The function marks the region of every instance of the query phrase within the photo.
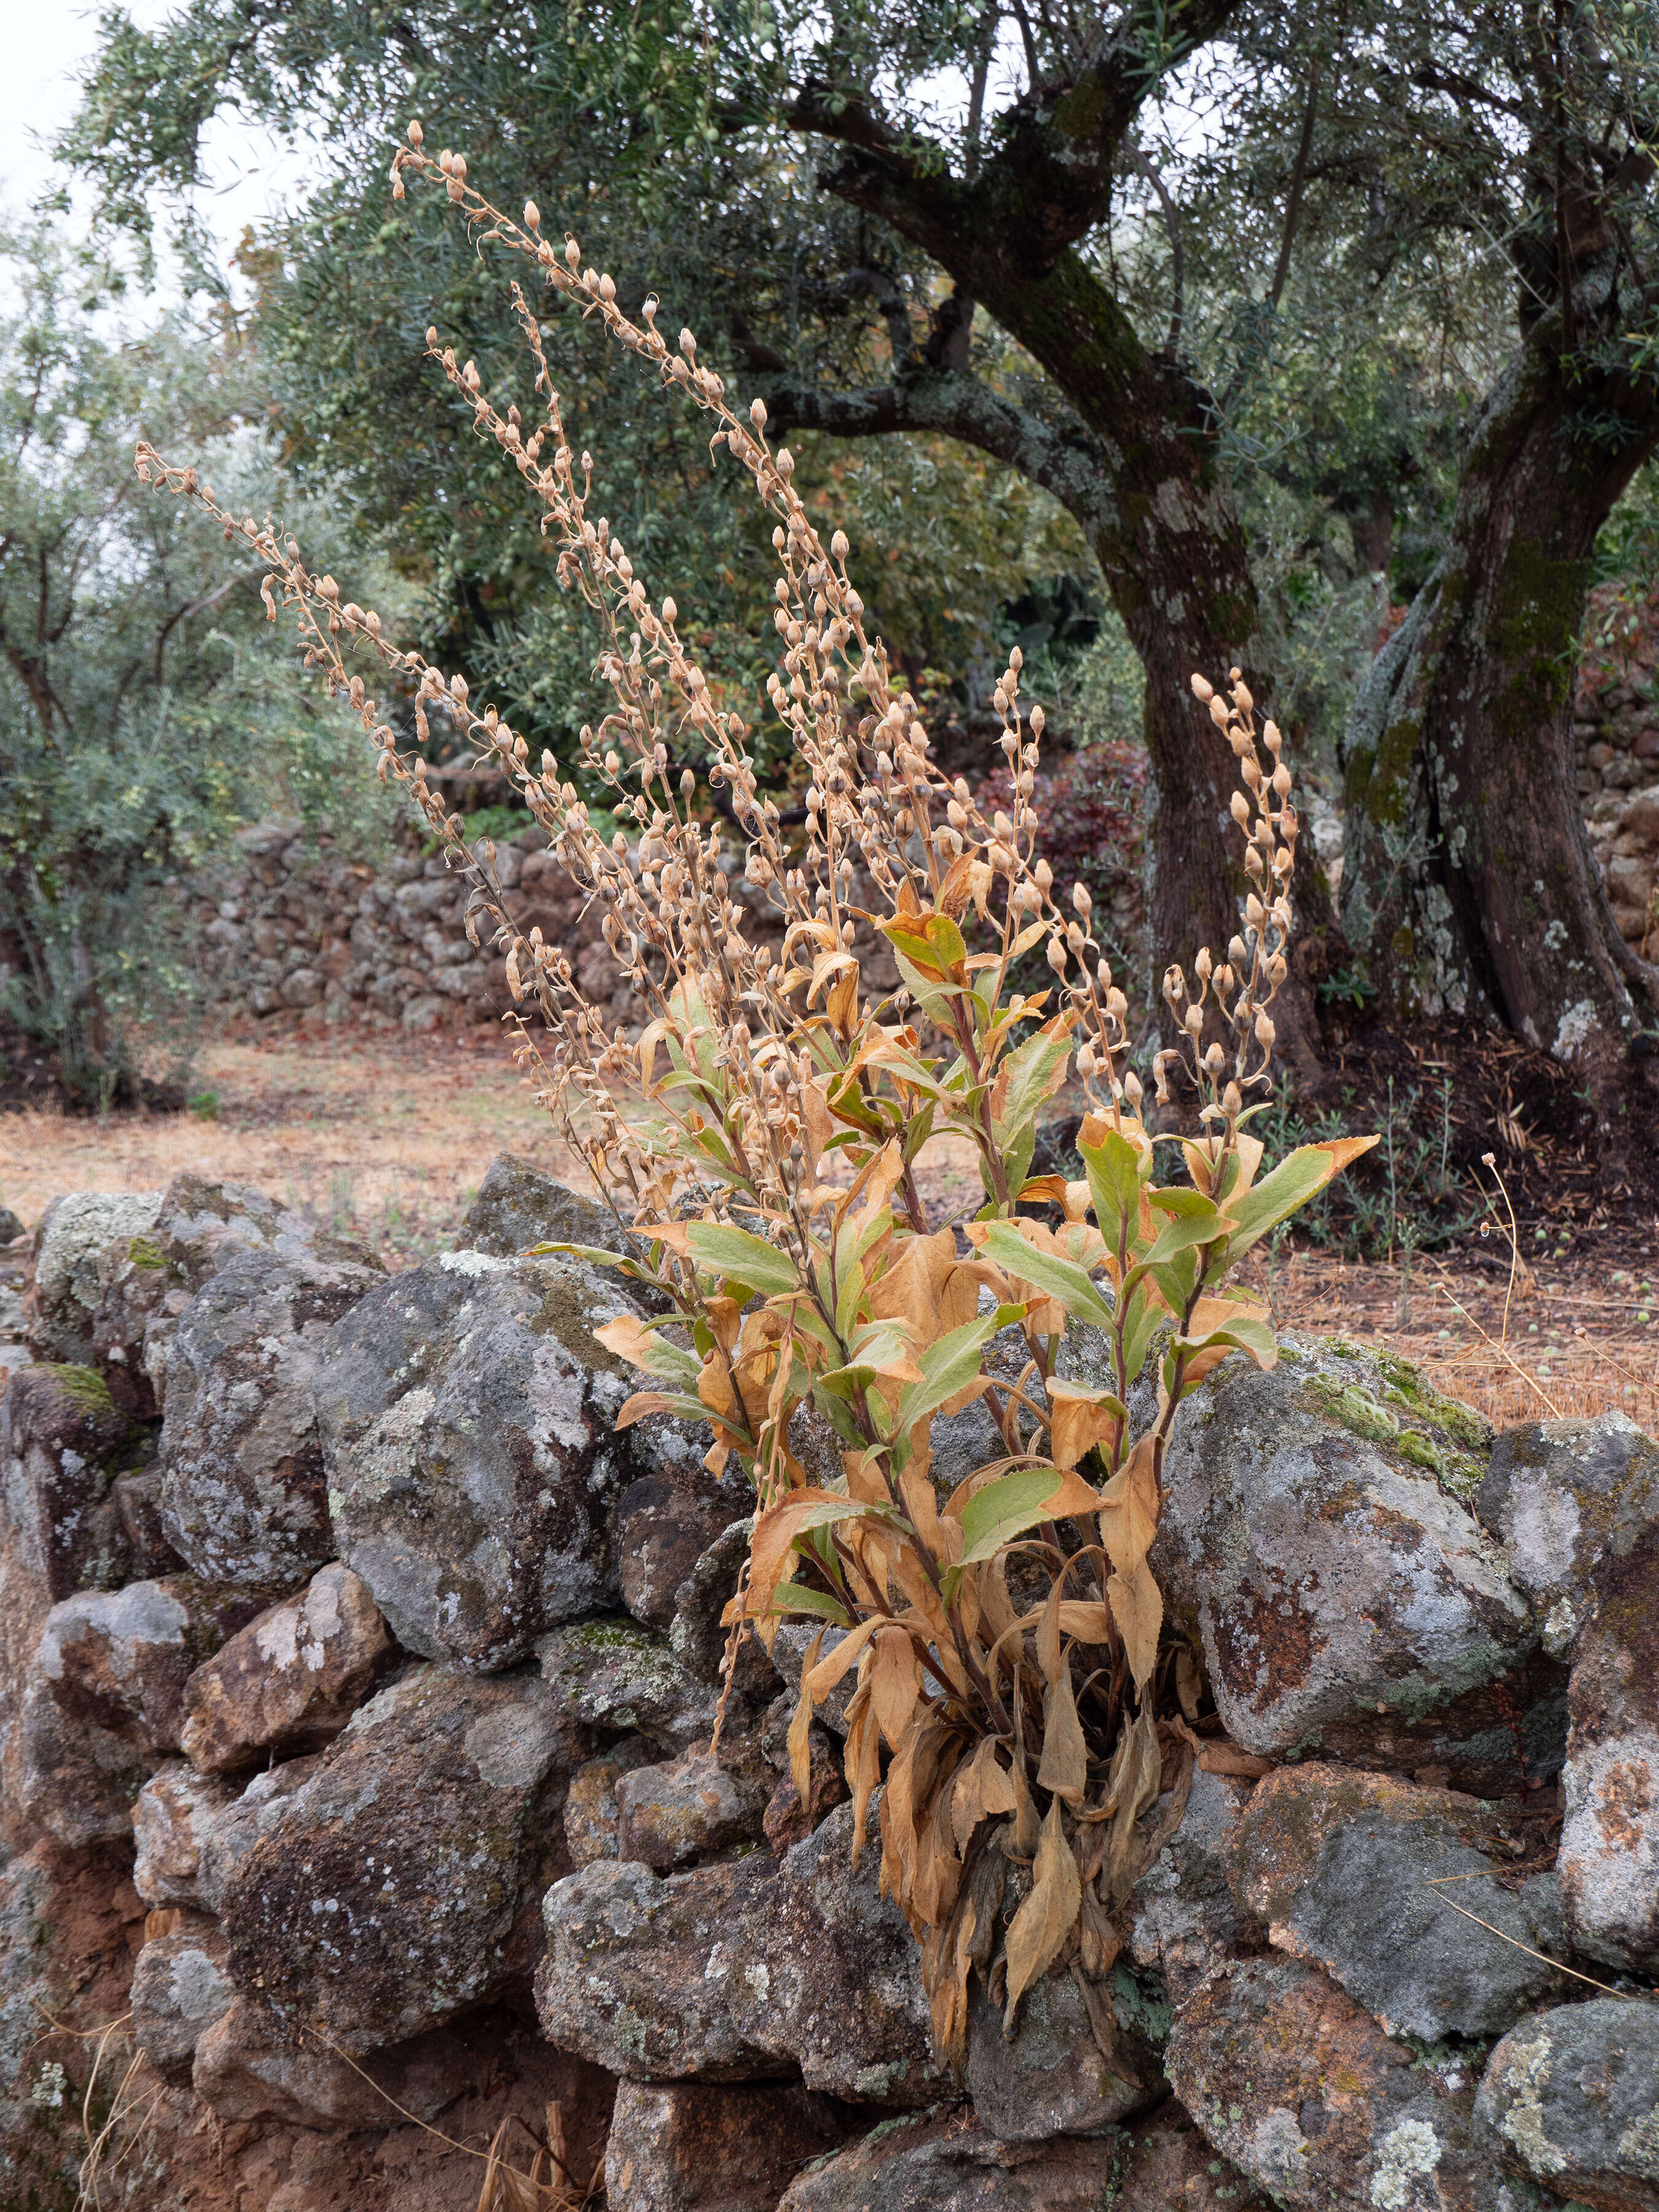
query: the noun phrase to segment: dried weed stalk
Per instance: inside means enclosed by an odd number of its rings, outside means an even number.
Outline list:
[[[1022,704],[1018,649],[995,689],[1012,810],[985,819],[965,782],[941,776],[849,574],[845,536],[822,542],[758,400],[740,414],[685,331],[675,350],[656,330],[653,299],[630,321],[611,279],[479,196],[459,155],[428,156],[416,125],[392,174],[440,182],[483,240],[506,248],[706,412],[775,520],[777,669],[769,697],[810,774],[805,836],[791,836],[760,781],[745,726],[685,648],[672,599],[654,600],[596,502],[592,457],[572,451],[529,300],[512,288],[542,404],[532,426],[428,332],[428,351],[538,499],[561,580],[593,610],[612,709],[581,745],[635,836],[603,838],[560,766],[419,654],[402,653],[275,528],[226,513],[194,475],[140,447],[139,474],[205,507],[270,568],[264,594],[298,619],[309,660],[346,697],[471,889],[469,930],[502,948],[514,997],[545,1022],[545,1049],[517,1024],[547,1108],[626,1228],[619,1254],[588,1252],[660,1292],[667,1314],[612,1323],[604,1340],[653,1380],[621,1419],[665,1409],[713,1425],[712,1464],[737,1455],[758,1492],[750,1559],[727,1621],[770,1644],[787,1618],[817,1624],[789,1745],[804,1803],[813,1709],[856,1667],[845,1741],[857,1857],[879,1783],[882,1881],[917,1934],[940,2053],[963,2060],[971,1973],[984,1978],[1012,2033],[1023,1995],[1049,1970],[1074,1964],[1105,2045],[1111,2008],[1092,1995],[1119,1948],[1111,1917],[1182,1814],[1190,1775],[1200,1669],[1184,1644],[1161,1649],[1163,1601],[1148,1559],[1159,1521],[1164,1454],[1178,1402],[1233,1351],[1270,1366],[1276,1343],[1265,1309],[1228,1283],[1239,1259],[1373,1139],[1310,1145],[1261,1177],[1262,1147],[1243,1124],[1271,1064],[1298,825],[1279,738],[1239,678],[1193,687],[1237,757],[1247,893],[1238,936],[1163,979],[1182,1048],[1157,1056],[1159,1099],[1179,1069],[1198,1093],[1198,1134],[1179,1141],[1187,1181],[1159,1181],[1121,990],[1093,935],[1087,891],[1058,904],[1032,799],[1042,710]],[[644,1032],[633,1042],[585,999],[563,948],[514,926],[486,841],[471,848],[349,659],[374,657],[412,692],[421,742],[438,705],[514,780],[565,867],[604,908],[604,938],[637,995]],[[744,870],[783,920],[781,954],[757,941],[679,758],[701,750],[744,836]],[[949,1136],[973,1147],[986,1202],[963,1233],[929,1224],[914,1171],[927,1146]],[[944,1498],[930,1476],[932,1424],[984,1397],[1003,1449]],[[1029,1177],[1039,1113],[1074,1069],[1086,1095],[1082,1181]],[[790,1448],[792,1419],[808,1400],[840,1440],[841,1476],[815,1486]],[[856,948],[860,924],[891,947],[902,987],[873,994]],[[1015,965],[1042,946],[1054,983],[1022,996]],[[1088,1346],[1091,1382],[1057,1372],[1062,1342]]]

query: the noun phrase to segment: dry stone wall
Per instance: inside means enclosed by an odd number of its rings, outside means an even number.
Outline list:
[[[1224,1362],[1176,1417],[1158,1559],[1170,1627],[1203,1662],[1194,1733],[1169,1702],[1163,1846],[1115,1922],[1110,1975],[1085,1983],[1062,1958],[1009,2021],[976,1990],[963,2077],[937,2061],[912,1932],[880,1887],[876,1841],[854,1870],[833,1700],[811,1729],[808,1805],[788,1771],[799,1642],[746,1647],[713,1749],[727,1598],[751,1528],[747,1487],[705,1467],[706,1430],[660,1417],[615,1431],[624,1379],[593,1332],[629,1307],[624,1279],[528,1246],[604,1237],[587,1202],[506,1157],[491,1166],[457,1249],[393,1275],[251,1190],[180,1178],[164,1191],[59,1200],[36,1235],[0,1417],[0,2207],[144,2212],[475,2212],[491,2140],[525,2172],[555,2148],[573,2186],[485,2193],[493,2212],[1659,2212],[1659,1446],[1621,1416],[1528,1425],[1500,1436],[1398,1363],[1328,1340],[1288,1339],[1273,1375]],[[933,1468],[948,1482],[999,1449],[974,1407],[937,1427]],[[1017,1859],[1006,1872],[1001,1930],[1030,1883]],[[835,1479],[804,1414],[798,1455]]]
[[[466,893],[442,861],[407,846],[377,872],[270,823],[240,833],[234,859],[192,885],[190,916],[201,933],[204,966],[213,996],[228,1011],[260,1019],[297,1015],[419,1031],[498,1019],[511,1004],[500,955],[472,947],[463,927]],[[1616,925],[1627,943],[1659,953],[1659,678],[1640,659],[1614,671],[1589,669],[1581,685],[1575,725],[1578,787],[1592,846]],[[581,988],[617,1022],[637,1024],[637,1011],[600,936],[600,916],[546,848],[544,834],[532,825],[498,847],[498,867],[515,921],[574,951]],[[774,928],[763,896],[744,882],[738,856],[723,862],[755,935]],[[1139,942],[1139,904],[1127,886],[1109,924],[1131,950]],[[1340,820],[1333,813],[1320,834],[1321,855],[1332,860],[1340,851]],[[874,957],[879,982],[884,955],[873,943],[863,949]]]

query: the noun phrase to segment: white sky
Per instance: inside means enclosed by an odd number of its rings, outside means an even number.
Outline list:
[[[46,150],[52,137],[70,121],[78,100],[78,79],[97,48],[99,0],[0,0],[0,56],[3,54],[12,113],[21,124],[0,140],[0,208],[15,218],[37,198],[51,171]],[[212,125],[204,146],[208,188],[198,197],[198,210],[219,244],[222,264],[248,223],[258,223],[279,204],[304,166],[304,156],[264,132],[250,131],[233,115],[224,114]],[[126,13],[143,28],[156,28],[175,11],[178,0],[125,0]],[[76,188],[76,203],[85,204],[85,189]]]

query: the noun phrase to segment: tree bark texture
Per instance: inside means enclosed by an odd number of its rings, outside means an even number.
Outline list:
[[[1633,1062],[1656,1072],[1645,1036],[1659,1003],[1659,973],[1630,951],[1615,931],[1587,839],[1579,802],[1572,732],[1576,662],[1597,532],[1635,470],[1659,442],[1659,394],[1612,374],[1561,374],[1559,313],[1540,324],[1480,412],[1463,461],[1449,548],[1396,634],[1377,657],[1356,701],[1347,737],[1344,932],[1392,1012],[1408,1017],[1470,1011],[1495,1018],[1580,1073],[1606,1113],[1613,1110]]]

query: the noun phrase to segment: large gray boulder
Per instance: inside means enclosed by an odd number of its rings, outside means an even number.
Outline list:
[[[930,2104],[949,2091],[949,2079],[933,2057],[927,2001],[922,1988],[915,1941],[896,1905],[879,1895],[879,1796],[872,1800],[866,1845],[857,1873],[851,1869],[852,1808],[840,1805],[814,1833],[786,1852],[769,1893],[769,1911],[751,1923],[732,1945],[726,1979],[729,2009],[740,2033],[753,2045],[799,2065],[807,2086],[847,2100],[903,2107]]]
[[[1475,2132],[1472,2063],[1461,2051],[1435,2051],[1421,2062],[1410,2046],[1390,2040],[1371,2017],[1324,1973],[1298,1960],[1273,1958],[1239,1961],[1218,1969],[1178,2008],[1164,2062],[1176,2094],[1220,2154],[1290,2212],[1538,2212],[1537,2201],[1505,2179]]]
[[[78,1193],[58,1198],[48,1206],[37,1231],[33,1277],[30,1295],[30,1334],[37,1352],[46,1362],[94,1364],[94,1323],[112,1274],[134,1239],[145,1237],[152,1229],[161,1210],[161,1191],[135,1193]]]
[[[1572,1724],[1563,1779],[1566,1807],[1559,1859],[1568,1928],[1576,1948],[1612,1966],[1659,1972],[1659,1522],[1650,1521],[1613,1540],[1594,1571],[1594,1608],[1577,1642],[1570,1695]]]
[[[1316,1747],[1398,1769],[1442,1766],[1455,1786],[1494,1795],[1516,1786],[1514,1720],[1554,1697],[1559,1731],[1560,1681],[1535,1681],[1525,1671],[1539,1642],[1531,1608],[1508,1574],[1504,1553],[1462,1503],[1484,1469],[1485,1424],[1426,1389],[1407,1364],[1335,1344],[1286,1339],[1273,1372],[1224,1362],[1178,1410],[1165,1462],[1166,1504],[1152,1561],[1172,1611],[1196,1622],[1216,1702],[1231,1736],[1250,1751],[1273,1756]],[[1530,1759],[1537,1778],[1559,1765],[1547,1715]]]
[[[176,1176],[159,1193],[76,1194],[55,1201],[40,1224],[33,1295],[35,1339],[48,1357],[95,1365],[122,1408],[146,1419],[160,1410],[164,1397],[166,1353],[184,1308],[213,1274],[242,1252],[266,1249],[285,1255],[374,1264],[367,1249],[328,1231],[251,1186],[217,1182],[189,1174]]]
[[[167,1358],[166,1413],[161,1443],[163,1525],[171,1545],[191,1568],[209,1579],[278,1593],[295,1588],[334,1556],[314,1388],[319,1355],[335,1325],[385,1279],[358,1261],[263,1249],[242,1253],[213,1275],[182,1312]]]
[[[390,2046],[504,1994],[528,1976],[537,1949],[536,1903],[566,1864],[560,1810],[568,1774],[587,1753],[533,1671],[482,1680],[447,1666],[418,1666],[368,1702],[216,1883],[234,1978],[298,2036],[302,2027],[319,2030],[352,2053]]]
[[[617,1253],[624,1249],[621,1228],[608,1207],[548,1176],[524,1158],[504,1152],[494,1158],[461,1224],[459,1243],[501,1259],[516,1257],[538,1244],[557,1243],[580,1244]]]
[[[611,1510],[632,1474],[626,1436],[616,1433],[615,1416],[633,1387],[632,1375],[594,1340],[593,1328],[631,1309],[612,1277],[558,1258],[509,1261],[465,1250],[444,1255],[388,1282],[361,1303],[332,1334],[316,1380],[331,1507],[341,1557],[362,1577],[399,1641],[410,1650],[484,1671],[514,1666],[554,1626],[616,1603],[619,1588],[608,1529]]]
[[[543,1903],[546,1951],[536,1974],[536,2003],[544,2036],[556,2046],[634,2080],[726,2081],[764,2079],[793,2073],[791,2060],[753,2041],[736,2023],[727,1995],[733,1953],[773,1923],[776,1869],[763,1853],[662,1878],[638,1862],[594,1861],[550,1887]]]
[[[1659,1445],[1620,1411],[1595,1417],[1528,1422],[1498,1436],[1478,1494],[1476,1509],[1483,1522],[1504,1540],[1513,1580],[1526,1593],[1544,1625],[1545,1641],[1559,1655],[1565,1655],[1592,1602],[1594,1571],[1605,1554],[1626,1548],[1643,1525],[1659,1518]]]
[[[1411,2034],[1427,2041],[1499,2033],[1534,2005],[1565,1990],[1565,1979],[1543,1954],[1563,1948],[1559,1881],[1553,1872],[1511,1875],[1536,1857],[1537,1826],[1462,1794],[1404,1783],[1394,1777],[1315,1764],[1281,1768],[1257,1785],[1231,1838],[1231,1859],[1240,1899],[1269,1929],[1274,1947],[1321,1966],[1392,2035]]]
[[[1659,2206],[1659,2007],[1650,2002],[1607,1997],[1556,2008],[1517,2024],[1492,2051],[1476,2100],[1476,2113],[1484,2140],[1510,2172],[1542,2184],[1557,2201],[1571,2200],[1605,2212],[1655,2212]]]

